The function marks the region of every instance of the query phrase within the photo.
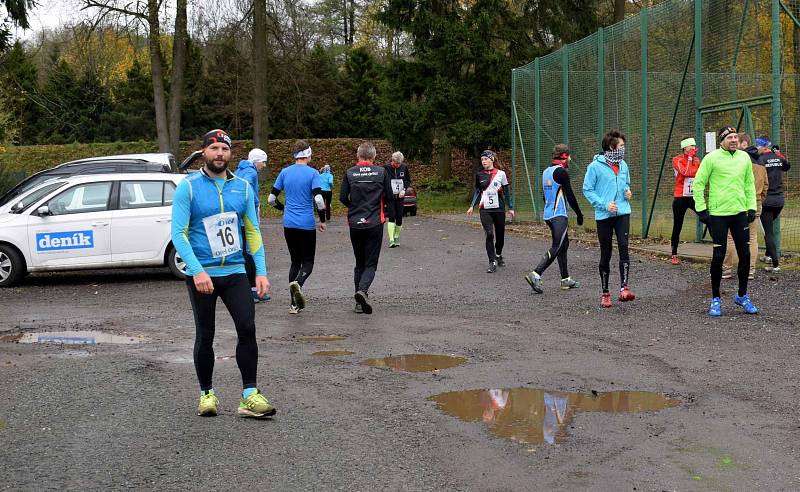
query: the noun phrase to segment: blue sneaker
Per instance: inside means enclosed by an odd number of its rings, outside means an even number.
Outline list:
[[[712,298],[708,313],[710,316],[717,317],[721,316],[721,298],[717,297]]]
[[[743,308],[747,314],[756,314],[759,312],[758,308],[754,305],[748,295],[741,296],[735,295],[734,300],[735,303]]]
[[[258,296],[256,292],[251,290],[251,292],[253,303],[259,303],[261,300]]]

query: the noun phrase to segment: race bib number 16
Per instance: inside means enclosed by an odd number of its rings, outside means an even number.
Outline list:
[[[208,241],[214,258],[220,258],[237,252],[241,250],[239,231],[238,216],[236,212],[227,212],[204,218],[203,221]]]

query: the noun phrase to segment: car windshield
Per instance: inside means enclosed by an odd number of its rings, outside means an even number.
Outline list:
[[[37,202],[42,198],[59,188],[63,187],[67,183],[61,182],[53,182],[33,191],[22,197],[14,200],[14,205],[12,209],[12,213],[20,213],[29,208],[32,204]]]
[[[14,190],[6,197],[5,197],[0,205],[8,203],[12,201],[17,197],[24,194],[48,180],[59,177],[51,174],[43,174],[41,175],[32,177],[28,179],[28,181],[23,182],[19,188]]]

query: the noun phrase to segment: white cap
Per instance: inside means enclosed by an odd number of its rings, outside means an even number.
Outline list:
[[[268,158],[267,153],[259,148],[254,148],[249,152],[248,156],[248,160],[254,163],[257,162],[267,162]]]

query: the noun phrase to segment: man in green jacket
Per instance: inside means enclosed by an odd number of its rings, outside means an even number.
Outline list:
[[[758,310],[747,295],[748,277],[750,260],[749,243],[749,224],[755,220],[757,208],[753,175],[750,158],[747,153],[738,149],[738,137],[735,127],[723,127],[718,133],[720,148],[707,154],[701,163],[693,184],[693,193],[699,220],[707,225],[713,241],[713,253],[710,271],[712,287],[712,296],[709,312],[710,316],[721,316],[720,286],[722,274],[723,262],[726,252],[728,232],[732,236],[739,259],[738,272],[738,292],[734,299],[735,304],[740,305],[749,314],[757,314]],[[706,188],[708,192],[708,200],[706,201]]]

